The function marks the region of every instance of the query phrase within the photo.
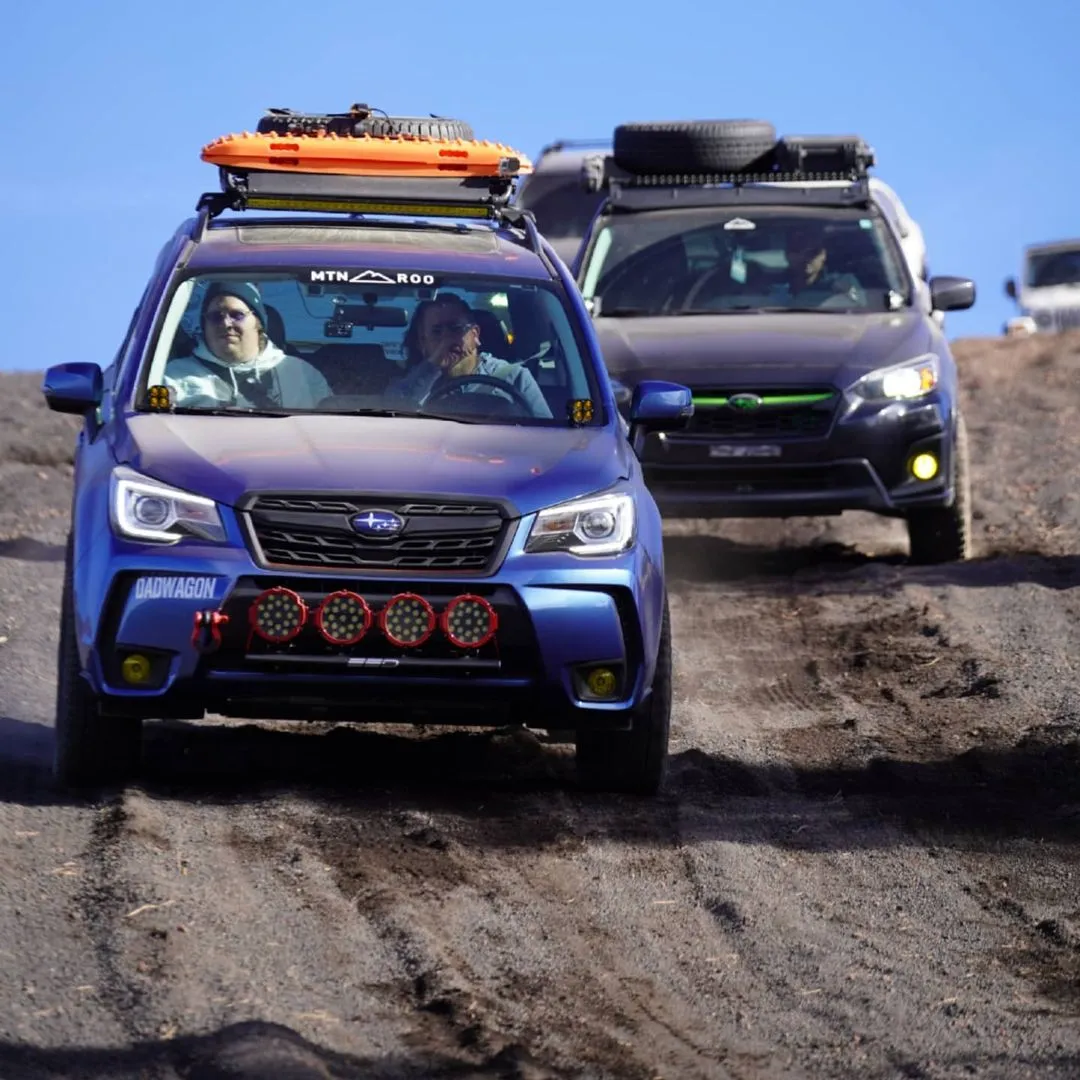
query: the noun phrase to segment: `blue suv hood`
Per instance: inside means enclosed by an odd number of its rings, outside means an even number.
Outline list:
[[[274,490],[400,494],[438,494],[509,499],[522,515],[606,487],[629,475],[629,443],[615,430],[460,424],[448,421],[395,418],[299,415],[277,418],[139,414],[128,417],[126,438],[116,448],[118,460],[161,482],[234,506],[248,490]]]

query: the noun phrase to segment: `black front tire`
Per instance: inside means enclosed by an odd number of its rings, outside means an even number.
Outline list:
[[[962,561],[971,557],[972,512],[968,437],[963,417],[958,414],[956,424],[956,436],[954,448],[954,477],[955,497],[952,506],[912,510],[907,517],[911,564],[926,565]]]
[[[139,719],[102,717],[96,697],[81,672],[76,638],[72,576],[72,542],[69,536],[66,559],[61,610],[60,636],[57,657],[57,683],[54,758],[53,768],[55,782],[62,787],[94,786],[126,781],[138,772],[141,757],[142,725]]]
[[[667,771],[672,701],[672,652],[669,607],[665,596],[658,654],[651,692],[635,711],[630,731],[578,731],[576,738],[576,766],[580,783],[588,789],[642,795],[656,795],[663,786]]]

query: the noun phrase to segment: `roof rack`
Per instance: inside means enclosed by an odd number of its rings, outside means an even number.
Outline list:
[[[290,173],[274,170],[234,169],[219,167],[221,191],[202,193],[196,205],[198,219],[193,237],[196,243],[203,241],[211,220],[228,210],[236,211],[259,210],[345,214],[356,220],[366,215],[481,220],[522,230],[531,249],[543,258],[541,242],[531,212],[510,204],[515,176],[448,176],[443,178],[368,176],[315,173]]]
[[[790,205],[794,202],[829,207],[867,206],[872,203],[868,171],[875,161],[873,150],[859,136],[788,136],[780,139],[771,153],[755,162],[754,171],[650,174],[632,173],[618,166],[611,155],[583,163],[582,184],[588,191],[608,190],[607,207],[616,213],[681,206],[710,206],[731,204]]]

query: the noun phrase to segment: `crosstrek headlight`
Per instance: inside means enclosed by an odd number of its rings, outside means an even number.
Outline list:
[[[635,529],[635,516],[633,498],[627,493],[610,493],[602,495],[572,500],[539,512],[525,544],[525,551],[531,553],[562,551],[581,556],[597,556],[618,554],[628,549],[634,541]]]
[[[113,529],[118,535],[133,539],[162,543],[174,543],[185,537],[194,537],[213,542],[225,542],[226,534],[216,503],[210,499],[183,491],[142,475],[124,466],[118,466],[112,472],[110,506]]]
[[[900,364],[872,372],[858,380],[851,388],[852,393],[866,401],[915,399],[926,395],[937,387],[939,376],[939,364],[936,356],[929,354]]]

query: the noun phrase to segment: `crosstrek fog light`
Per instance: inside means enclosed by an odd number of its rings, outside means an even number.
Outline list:
[[[365,636],[373,620],[371,609],[362,596],[347,590],[342,590],[327,595],[316,610],[315,624],[322,637],[331,644],[345,646],[355,644]]]
[[[249,621],[254,633],[268,642],[278,644],[290,641],[300,633],[307,621],[308,611],[303,599],[295,592],[283,587],[274,587],[259,594],[249,607]]]
[[[463,594],[451,600],[442,614],[441,623],[444,634],[451,643],[459,648],[474,649],[480,648],[493,639],[498,627],[498,616],[491,604],[482,597],[470,594]]]
[[[921,481],[927,481],[933,479],[939,472],[939,463],[937,458],[933,453],[923,452],[914,456],[910,463],[910,470],[913,477]]]
[[[391,644],[401,648],[409,648],[418,647],[428,640],[435,628],[437,619],[431,605],[425,598],[413,593],[400,593],[390,598],[380,614],[379,621],[383,634]]]

